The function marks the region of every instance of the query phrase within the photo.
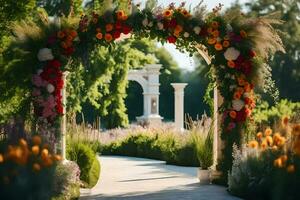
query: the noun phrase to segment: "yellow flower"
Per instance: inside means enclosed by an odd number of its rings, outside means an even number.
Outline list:
[[[43,149],[41,153],[41,155],[42,159],[46,159],[48,157],[49,153],[50,152],[46,149]]]
[[[268,146],[268,144],[266,140],[264,140],[263,142],[262,140],[261,146],[262,150],[265,150]]]
[[[253,148],[257,148],[258,146],[258,142],[255,140],[253,140],[248,143],[248,147]]]
[[[280,156],[280,158],[284,164],[288,159],[288,156],[287,155],[284,155]]]
[[[293,164],[289,164],[291,165],[288,165],[287,170],[288,173],[294,173],[295,171],[295,166]]]
[[[281,136],[277,142],[277,146],[281,147],[282,146],[286,143],[286,138]]]
[[[265,136],[269,136],[272,135],[272,129],[271,128],[267,128],[265,131]]]
[[[163,13],[163,16],[166,18],[168,18],[172,16],[173,15],[173,11],[168,9],[169,10],[165,10]]]
[[[34,155],[38,155],[39,153],[39,146],[36,145],[32,147],[32,152]]]
[[[223,48],[222,44],[218,43],[216,43],[215,46],[214,46],[217,51],[219,51],[223,50]]]

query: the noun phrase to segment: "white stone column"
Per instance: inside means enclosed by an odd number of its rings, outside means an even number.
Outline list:
[[[61,155],[63,160],[66,160],[66,128],[67,124],[66,111],[66,83],[67,75],[70,73],[66,71],[66,72],[63,73],[63,79],[64,85],[62,91],[62,98],[63,110],[63,114],[61,124]]]
[[[184,129],[184,89],[187,85],[187,83],[171,83],[172,87],[173,86],[175,93],[174,92],[175,101],[174,106],[175,104],[175,126],[178,130],[183,131]]]

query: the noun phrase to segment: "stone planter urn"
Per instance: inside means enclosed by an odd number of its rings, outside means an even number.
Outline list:
[[[211,184],[211,170],[209,169],[203,169],[200,167],[199,169],[198,167],[197,175],[201,185],[207,185]]]

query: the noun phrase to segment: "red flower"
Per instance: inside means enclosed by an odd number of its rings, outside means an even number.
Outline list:
[[[175,39],[177,38],[173,36],[169,36],[167,39],[169,43],[175,43],[177,39]]]
[[[74,53],[75,50],[74,47],[69,47],[65,49],[63,53],[64,55],[69,56]]]
[[[169,24],[170,29],[171,28],[175,28],[177,26],[177,22],[175,18],[171,19],[171,20]]]
[[[122,32],[122,33],[127,34],[129,34],[132,30],[132,28],[126,25],[123,25]]]
[[[115,31],[113,34],[113,38],[116,39],[118,39],[120,37],[121,33],[120,31]]]
[[[57,68],[61,67],[62,64],[57,60],[55,59],[48,62],[48,64],[49,66]]]
[[[119,21],[118,20],[115,24],[115,28],[117,29],[121,29],[122,27],[122,23]]]
[[[250,50],[249,54],[250,56],[250,57],[254,58],[256,56],[256,52],[254,50]]]
[[[246,121],[247,115],[245,111],[245,108],[243,109],[242,110],[237,112],[236,119],[234,119],[238,122],[242,122]]]
[[[207,29],[208,28],[204,27],[203,28],[202,27],[199,35],[203,36],[204,37],[208,35]]]
[[[245,61],[242,65],[241,71],[246,75],[248,76],[248,74],[249,76],[252,70],[252,65],[251,61],[247,60],[249,61]]]
[[[62,103],[58,104],[57,103],[56,109],[59,114],[63,114],[63,108]]]

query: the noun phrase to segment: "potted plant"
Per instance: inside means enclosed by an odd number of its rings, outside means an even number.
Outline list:
[[[198,177],[201,185],[202,184],[210,184],[211,182],[211,177],[210,172],[211,174],[210,167],[212,166],[213,162],[213,143],[211,131],[212,131],[211,124],[208,125],[210,126],[204,127],[199,127],[193,123],[194,124],[191,129],[191,133],[192,141],[194,145],[199,163],[200,167],[198,169]],[[199,124],[203,126],[204,122]],[[198,124],[200,123],[195,123]]]

